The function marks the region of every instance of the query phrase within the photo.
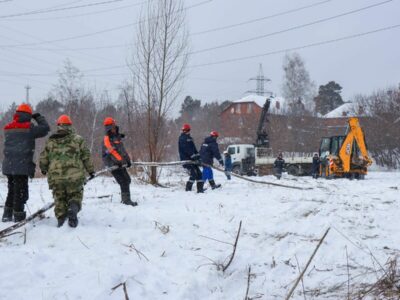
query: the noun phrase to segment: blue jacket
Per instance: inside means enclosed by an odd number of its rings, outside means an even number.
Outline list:
[[[232,155],[228,154],[224,156],[225,160],[224,159],[225,171],[231,171],[232,169],[232,161],[231,156]]]
[[[222,164],[224,163],[223,162],[218,146],[216,139],[216,138],[210,136],[206,138],[205,138],[204,142],[201,147],[200,150],[200,155],[202,163],[209,165],[213,165],[213,159],[215,158]]]
[[[179,144],[178,142],[180,159],[181,161],[188,160],[194,160],[198,159],[198,152],[195,145],[192,137],[188,134],[182,133],[179,138]],[[185,164],[184,167],[186,167]]]

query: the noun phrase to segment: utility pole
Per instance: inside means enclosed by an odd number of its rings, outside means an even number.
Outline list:
[[[260,62],[259,68],[259,72],[257,76],[255,77],[250,78],[249,81],[256,81],[256,90],[251,90],[247,91],[247,93],[251,93],[262,96],[267,95],[272,95],[272,92],[268,91],[265,90],[265,83],[271,81],[270,79],[264,76],[263,72],[263,68],[261,63]]]
[[[31,88],[31,86],[29,86],[29,84],[25,86],[26,92],[26,101],[29,105],[29,92]]]

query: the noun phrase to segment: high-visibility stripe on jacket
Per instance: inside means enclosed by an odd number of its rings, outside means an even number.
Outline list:
[[[104,135],[104,145],[110,155],[111,154],[116,159],[119,161],[122,161],[122,157],[121,156],[114,148],[111,143],[110,138],[107,134],[105,137]]]

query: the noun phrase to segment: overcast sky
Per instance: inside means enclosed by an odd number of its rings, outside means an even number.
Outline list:
[[[257,75],[259,63],[263,64],[265,75],[272,80],[267,88],[280,96],[283,75],[282,60],[285,54],[282,50],[294,48],[362,33],[400,24],[400,0],[329,0],[185,0],[185,6],[191,8],[187,10],[187,21],[190,33],[191,49],[195,51],[254,38],[381,3],[377,6],[313,25],[255,40],[192,55],[189,64],[193,66],[273,52],[280,53],[206,66],[189,68],[182,99],[186,94],[204,101],[221,100],[233,100],[243,97],[247,91],[255,88],[255,83],[247,80]],[[69,58],[75,66],[84,71],[86,83],[101,90],[107,89],[111,95],[116,95],[119,83],[126,78],[129,71],[125,64],[132,50],[131,46],[137,26],[131,24],[137,21],[141,8],[138,4],[145,0],[127,0],[73,9],[69,7],[100,3],[108,0],[0,0],[0,108],[5,108],[11,103],[25,101],[25,87],[28,83],[32,88],[30,92],[32,103],[36,103],[46,95],[57,80],[56,72],[61,68],[65,59]],[[349,100],[355,93],[367,93],[377,89],[400,83],[400,26],[392,29],[338,42],[296,50],[304,59],[313,81],[318,85],[334,80],[342,85],[344,100]],[[249,24],[203,33],[208,30],[254,20],[264,18]],[[65,10],[38,14],[15,15],[27,12],[50,9],[56,10],[61,8]],[[265,18],[283,12],[281,16]],[[100,34],[89,35],[99,31],[106,31]],[[296,12],[286,13],[297,8]],[[92,69],[107,68],[101,71]],[[53,41],[70,38],[65,41]],[[117,30],[106,30],[121,27]]]

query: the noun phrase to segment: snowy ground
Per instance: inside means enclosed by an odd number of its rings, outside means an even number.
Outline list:
[[[183,192],[184,175],[172,175],[165,177],[170,188],[158,188],[138,183],[132,185],[133,196],[139,203],[138,207],[127,207],[119,203],[120,196],[117,185],[109,178],[99,178],[88,184],[85,191],[84,207],[80,215],[80,223],[78,229],[70,229],[66,223],[63,228],[56,228],[56,220],[52,211],[46,214],[47,218],[26,226],[26,245],[22,233],[0,240],[0,299],[124,299],[123,288],[111,289],[120,283],[125,282],[130,299],[245,299],[248,267],[251,266],[250,299],[283,299],[298,275],[296,256],[302,269],[325,231],[331,225],[329,233],[305,275],[304,284],[308,299],[338,298],[345,293],[348,266],[352,283],[376,279],[370,270],[377,266],[369,252],[369,249],[383,266],[389,256],[400,253],[400,208],[399,203],[400,173],[373,172],[363,181],[336,180],[332,181],[285,177],[281,183],[315,188],[307,191],[293,190],[246,182],[236,178],[229,182],[219,173],[216,181],[223,183],[223,188],[215,191],[207,190],[205,194]],[[29,209],[32,213],[52,199],[45,180],[37,179],[30,183]],[[241,219],[243,223],[234,260],[225,273],[217,269],[218,264],[224,263],[232,251],[232,247]],[[0,185],[1,205],[6,197],[6,182],[1,178]],[[303,299],[302,288],[299,284],[293,299]],[[275,180],[267,176],[259,180]],[[2,223],[0,229],[10,225]],[[349,260],[347,265],[346,246]]]

